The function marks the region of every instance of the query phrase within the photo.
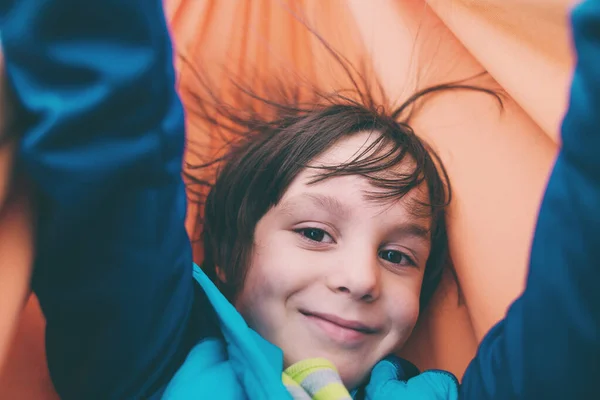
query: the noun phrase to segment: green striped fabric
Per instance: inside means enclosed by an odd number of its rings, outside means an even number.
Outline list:
[[[351,400],[351,396],[345,387],[337,370],[333,364],[326,359],[318,358],[304,360],[292,365],[285,370],[282,377],[284,384],[294,400]]]

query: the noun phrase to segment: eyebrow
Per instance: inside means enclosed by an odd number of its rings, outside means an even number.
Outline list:
[[[304,200],[308,200],[318,207],[326,210],[341,219],[348,218],[351,212],[345,205],[336,198],[332,196],[316,193],[303,193],[287,200],[281,204],[281,213],[292,213],[296,207],[301,207]],[[412,237],[430,243],[431,241],[431,230],[422,224],[414,222],[405,222],[397,225],[393,228],[389,236],[404,237]]]
[[[429,242],[431,241],[431,236],[430,238],[431,230],[420,224],[412,222],[406,222],[408,223],[403,223],[395,227],[392,231],[391,236],[395,236],[406,237],[408,236],[413,237]]]
[[[336,198],[332,196],[316,193],[305,193],[300,195],[293,197],[282,204],[281,208],[281,212],[288,213],[292,212],[295,207],[300,207],[304,199],[308,200],[313,203],[317,207],[322,208],[326,210],[330,213],[341,219],[349,217],[350,210]]]

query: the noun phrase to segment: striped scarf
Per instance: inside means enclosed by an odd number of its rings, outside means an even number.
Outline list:
[[[348,391],[343,384],[337,370],[333,364],[326,359],[318,358],[314,358],[301,361],[292,365],[285,370],[282,375],[283,382],[289,392],[294,400],[350,400],[352,399]]]

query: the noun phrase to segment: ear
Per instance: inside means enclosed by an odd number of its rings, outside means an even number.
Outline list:
[[[223,283],[227,283],[227,280],[226,275],[223,269],[218,266],[216,266],[215,269],[217,278]]]

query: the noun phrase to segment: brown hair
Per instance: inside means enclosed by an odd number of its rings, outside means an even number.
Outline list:
[[[253,247],[255,226],[268,210],[277,204],[295,177],[304,169],[309,167],[310,162],[339,140],[359,132],[372,131],[380,135],[364,152],[350,161],[336,166],[322,167],[313,183],[338,176],[359,175],[367,178],[376,189],[371,195],[374,200],[391,201],[398,200],[415,188],[425,183],[430,198],[426,204],[418,204],[412,211],[432,217],[431,250],[426,267],[421,295],[421,306],[426,305],[440,280],[447,258],[447,244],[445,210],[451,199],[451,188],[445,168],[434,150],[415,134],[409,123],[413,111],[420,100],[429,94],[452,90],[474,90],[492,95],[502,104],[500,96],[492,90],[457,82],[433,86],[417,92],[396,109],[389,108],[381,85],[371,86],[361,73],[316,35],[348,76],[352,88],[328,93],[311,85],[306,91],[297,81],[291,84],[272,78],[244,86],[234,79],[236,108],[230,105],[212,91],[200,73],[195,76],[202,83],[203,93],[195,93],[196,102],[192,112],[207,123],[210,134],[228,133],[227,149],[224,155],[207,163],[186,164],[184,171],[190,193],[202,193],[195,186],[210,187],[204,205],[204,216],[197,214],[197,224],[203,224],[204,260],[201,267],[227,297],[232,299],[243,285]],[[199,172],[214,166],[218,166],[215,185],[202,178]],[[409,160],[413,170],[393,168]],[[217,268],[221,269],[225,278],[222,282],[217,276]],[[196,196],[195,202],[203,202],[203,196]]]

